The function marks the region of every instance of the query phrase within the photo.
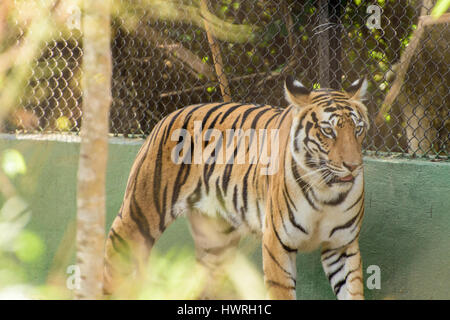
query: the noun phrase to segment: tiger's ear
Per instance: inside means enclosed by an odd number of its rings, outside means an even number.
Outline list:
[[[285,81],[285,99],[291,104],[301,107],[310,103],[310,95],[311,91],[304,86],[301,82],[297,80],[292,76],[288,76]]]
[[[346,90],[346,91],[348,95],[352,99],[361,101],[365,100],[366,95],[367,91],[368,83],[365,77],[364,77],[353,82]]]

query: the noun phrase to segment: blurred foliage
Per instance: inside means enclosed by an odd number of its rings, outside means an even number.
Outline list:
[[[37,291],[29,282],[28,274],[26,270],[27,265],[32,264],[42,258],[45,251],[45,245],[38,235],[26,228],[32,214],[27,202],[21,197],[17,195],[10,181],[17,175],[26,173],[26,164],[20,152],[13,149],[8,149],[2,152],[2,166],[0,170],[0,179],[2,183],[0,187],[0,193],[4,201],[0,201],[0,299],[23,299],[31,298]]]
[[[8,149],[3,152],[1,162],[1,167],[5,174],[9,177],[14,178],[18,174],[26,174],[27,168],[24,159],[21,153],[14,149]]]
[[[261,271],[248,259],[248,255],[240,251],[236,252],[234,258],[223,266],[213,274],[209,274],[203,265],[197,263],[193,250],[189,248],[174,247],[164,254],[157,250],[153,249],[145,279],[140,279],[138,284],[128,282],[115,293],[112,299],[131,299],[129,298],[158,300],[175,299],[186,299],[190,300],[203,299],[265,299],[267,295]]]
[[[437,18],[446,12],[450,6],[450,0],[438,0],[435,6],[432,11],[431,15]]]

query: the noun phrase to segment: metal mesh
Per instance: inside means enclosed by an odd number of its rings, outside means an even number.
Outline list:
[[[286,106],[283,90],[284,77],[290,73],[310,87],[322,87],[345,88],[361,76],[366,76],[369,82],[367,106],[372,124],[364,146],[366,150],[377,153],[397,154],[449,159],[450,143],[449,64],[450,60],[448,23],[434,24],[426,27],[421,40],[411,59],[403,85],[393,106],[381,115],[382,122],[374,121],[400,67],[399,61],[418,23],[419,15],[430,11],[422,9],[422,1],[314,1],[228,0],[208,1],[208,14],[199,9],[202,1],[186,0],[121,0],[115,2],[112,26],[113,75],[112,79],[111,134],[129,137],[143,137],[149,134],[153,126],[168,113],[187,105],[203,102],[224,100],[218,79],[226,79],[232,101],[260,103]],[[61,34],[58,39],[48,43],[35,65],[19,107],[11,116],[3,131],[79,132],[81,112],[81,92],[80,85],[82,50],[81,34],[75,25],[70,33]],[[213,30],[224,67],[217,69],[217,56],[213,57],[204,22]],[[375,4],[381,13],[378,27],[370,6]]]

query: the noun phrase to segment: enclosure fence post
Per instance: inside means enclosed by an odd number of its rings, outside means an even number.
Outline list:
[[[319,25],[317,29],[318,37],[318,61],[319,79],[319,83],[322,88],[330,86],[330,79],[329,74],[330,66],[329,43],[330,40],[328,30],[329,26],[328,7],[328,0],[319,0],[318,5]]]

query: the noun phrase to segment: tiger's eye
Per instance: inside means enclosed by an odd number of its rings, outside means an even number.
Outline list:
[[[327,136],[328,135],[332,136],[333,134],[333,130],[331,128],[327,127],[323,128],[322,127],[323,134],[324,132]]]
[[[359,135],[363,132],[364,128],[364,126],[360,125],[361,126],[357,126],[356,129],[356,133]]]

